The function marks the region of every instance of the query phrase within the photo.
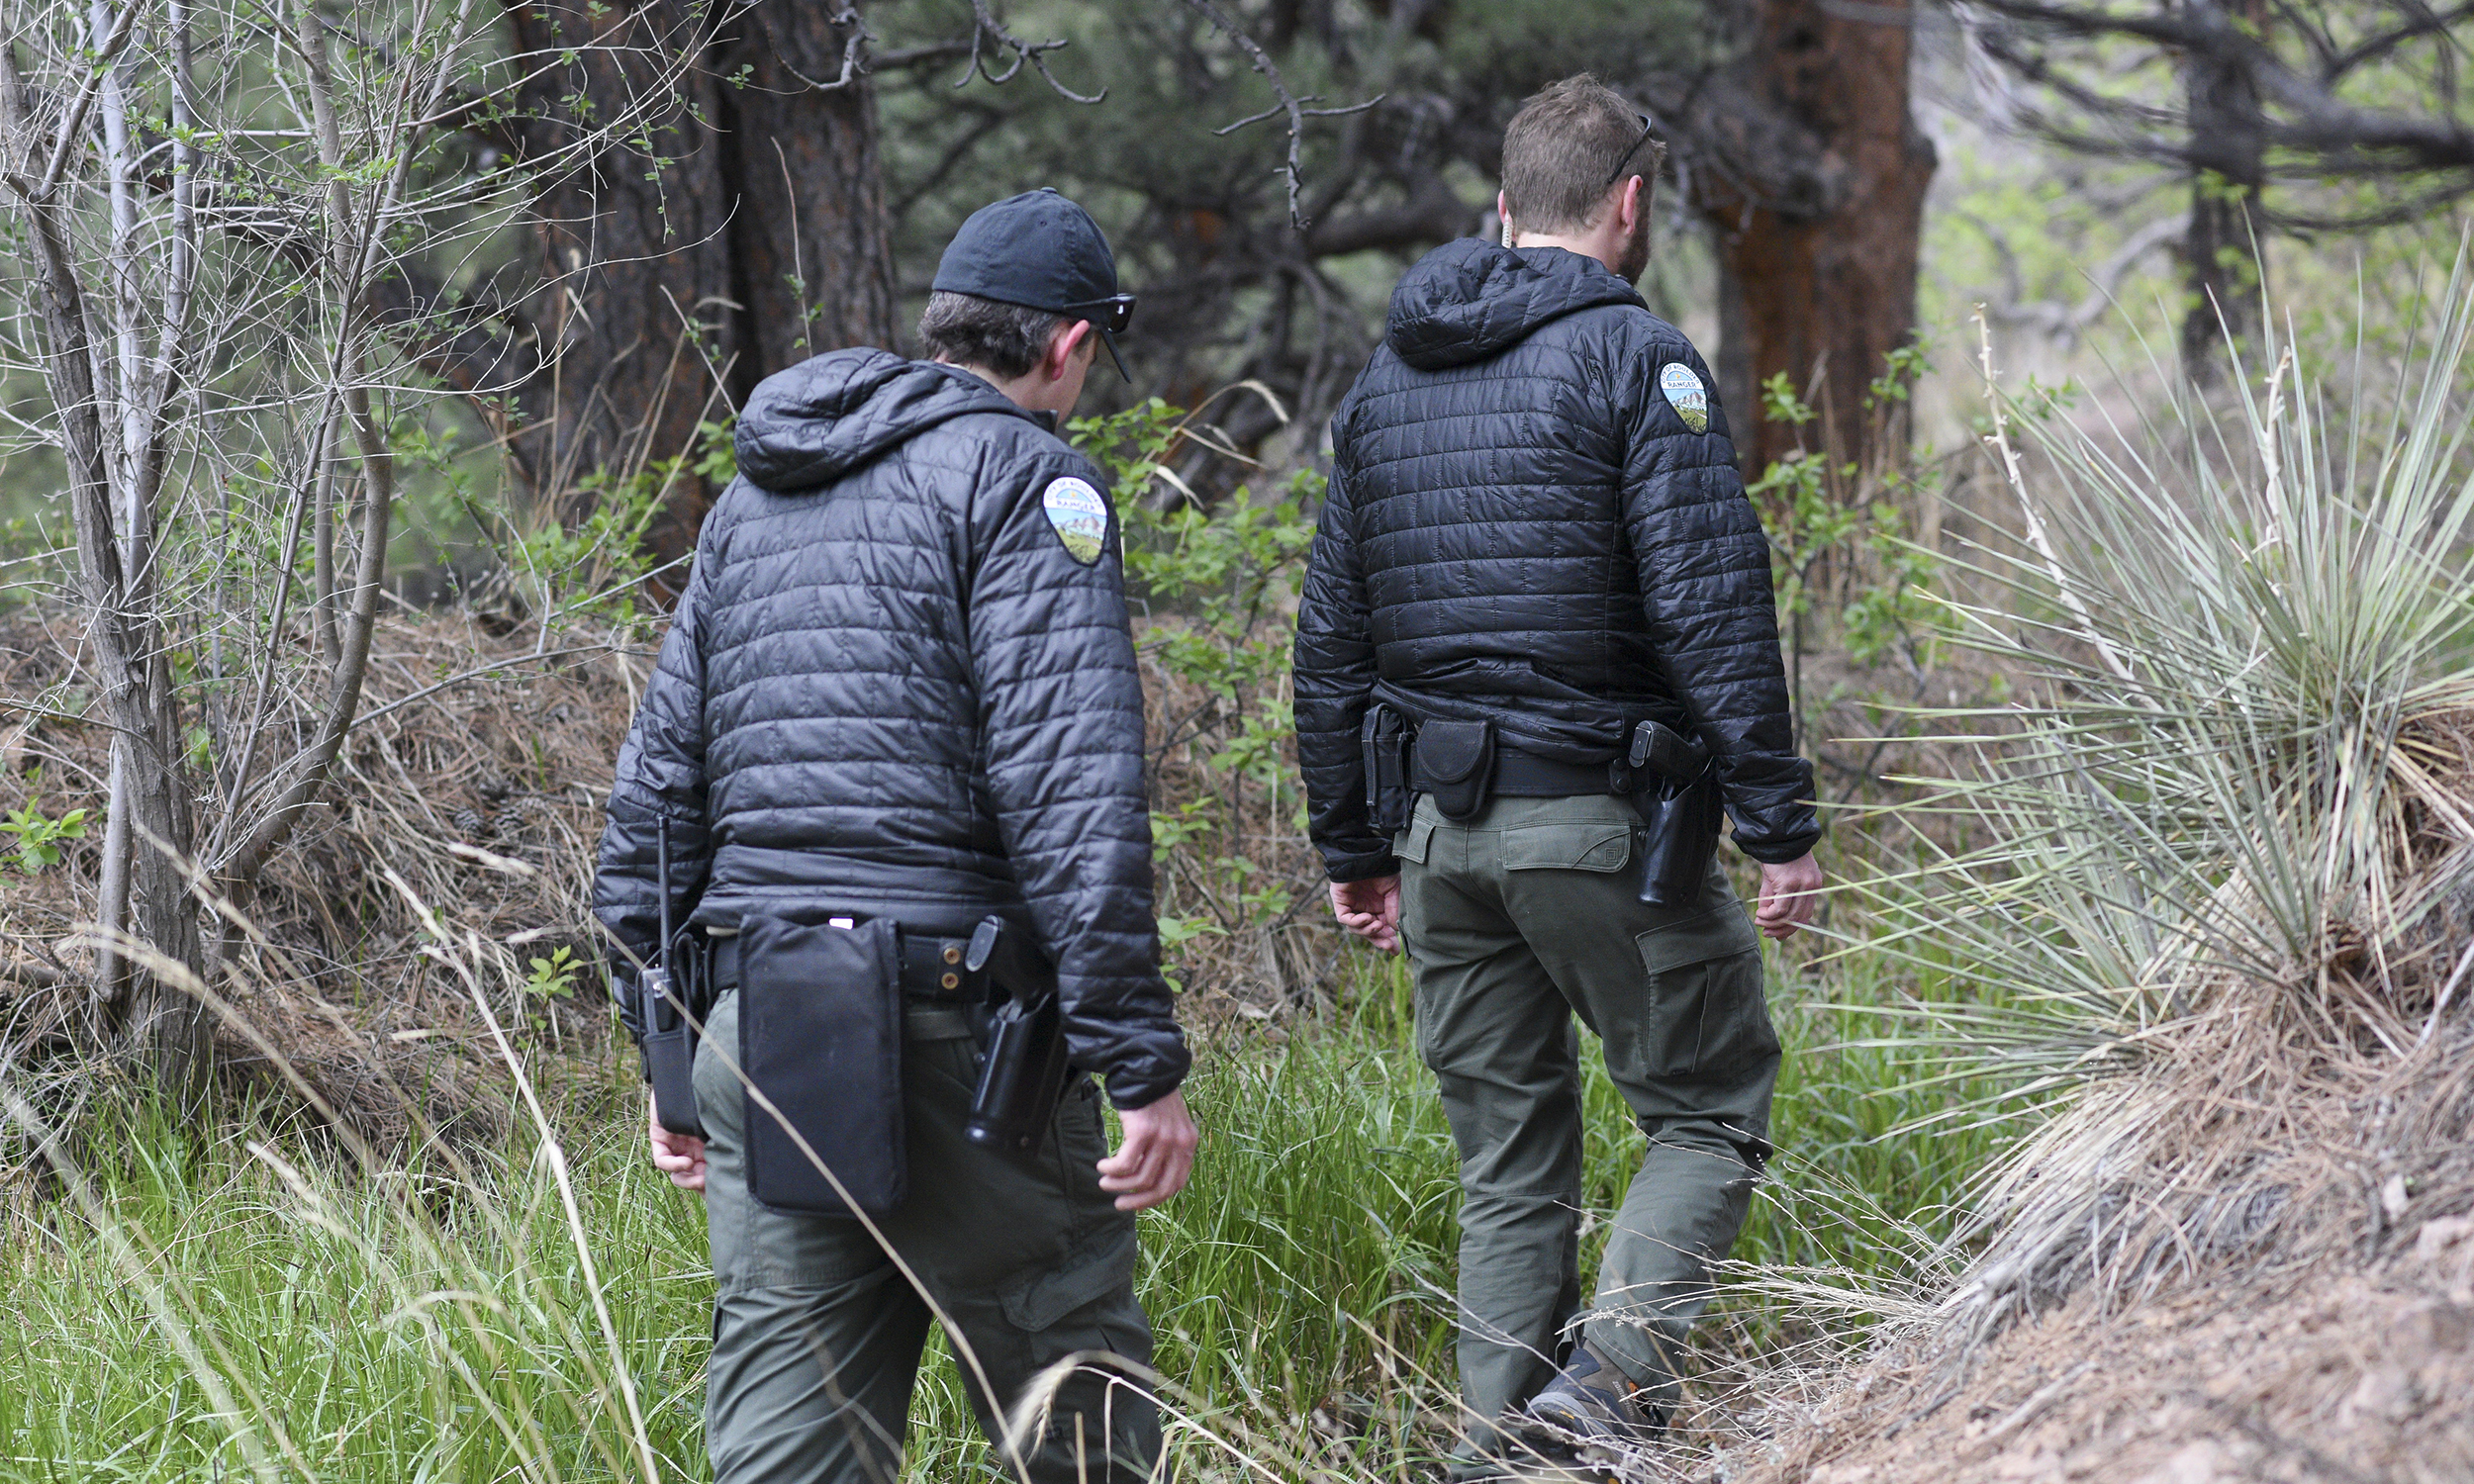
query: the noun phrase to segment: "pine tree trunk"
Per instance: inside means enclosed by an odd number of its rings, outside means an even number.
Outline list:
[[[535,204],[535,234],[550,285],[531,316],[545,342],[545,363],[518,398],[524,427],[509,445],[535,498],[572,516],[591,507],[590,476],[624,480],[692,448],[700,421],[723,418],[762,378],[824,349],[893,342],[894,289],[885,228],[873,84],[862,74],[837,87],[848,30],[834,25],[842,7],[777,0],[718,11],[688,0],[599,6],[589,0],[511,0],[507,16],[523,50],[573,58],[530,79],[523,97],[527,147],[542,159],[600,121],[651,108],[650,148],[623,144],[546,182]],[[652,541],[664,557],[685,549],[714,492],[690,474],[670,488]],[[686,71],[665,71],[664,57],[694,57]]]
[[[2203,385],[2215,383],[2226,369],[2221,349],[2230,339],[2236,347],[2251,341],[2257,332],[2264,268],[2253,235],[2251,213],[2265,179],[2264,123],[2258,93],[2246,68],[2222,56],[2193,52],[2184,69],[2188,118],[2194,157],[2189,224],[2181,250],[2187,296],[2180,335],[2180,355],[2186,375]],[[2233,8],[2207,0],[2186,0],[2192,15],[2231,29],[2236,9],[2251,28],[2265,27],[2267,16],[2261,0],[2237,0]]]
[[[1797,428],[1762,417],[1759,388],[1779,372],[1820,415],[1813,433],[1835,461],[1867,459],[1874,421],[1863,406],[1867,387],[1913,331],[1925,194],[1936,165],[1936,153],[1909,111],[1909,0],[1843,8],[1816,0],[1762,0],[1743,82],[1770,109],[1797,122],[1822,143],[1822,199],[1789,205],[1750,199],[1713,171],[1695,174],[1696,202],[1716,235],[1721,276],[1721,391],[1746,470],[1756,474],[1797,446]]]

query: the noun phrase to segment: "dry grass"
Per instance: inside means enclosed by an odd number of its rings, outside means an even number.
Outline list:
[[[410,1131],[406,1096],[473,1110],[472,1134],[488,1129],[501,1066],[461,986],[420,950],[427,937],[407,898],[382,879],[392,869],[459,935],[470,928],[504,961],[492,981],[521,985],[563,949],[576,970],[563,994],[529,994],[499,1008],[509,1024],[547,1050],[603,1057],[612,1031],[597,929],[589,914],[592,870],[614,763],[653,659],[653,634],[555,637],[543,646],[529,627],[504,637],[460,614],[399,615],[379,627],[365,704],[332,797],[271,865],[247,911],[273,947],[244,976],[260,987],[242,1008],[328,1099],[382,1145]],[[1303,835],[1291,754],[1283,747],[1276,781],[1214,763],[1242,718],[1237,703],[1147,663],[1154,791],[1163,809],[1208,826],[1160,856],[1161,911],[1203,928],[1174,951],[1186,1018],[1203,1032],[1261,1024],[1332,1002],[1341,982],[1341,941],[1322,902],[1320,867]],[[12,877],[0,910],[0,1056],[22,1067],[77,1067],[89,1051],[84,956],[61,947],[95,911],[100,832],[64,844],[62,863],[31,878]],[[53,818],[79,807],[101,820],[108,735],[83,717],[73,621],[23,609],[0,621],[0,691],[40,707],[0,723],[0,811],[31,805]],[[237,1084],[272,1088],[259,1051],[228,1038],[223,1063]]]
[[[1221,761],[1231,735],[1242,729],[1248,711],[1238,699],[1188,680],[1158,662],[1154,643],[1146,646],[1143,668],[1155,812],[1179,820],[1162,832],[1176,841],[1159,851],[1155,873],[1158,911],[1167,919],[1200,928],[1167,955],[1181,986],[1181,1016],[1193,1028],[1209,1033],[1245,1023],[1270,1030],[1295,1011],[1331,1009],[1345,980],[1345,940],[1330,916],[1322,865],[1305,834],[1292,738],[1283,741],[1271,776]],[[1191,827],[1189,838],[1169,833]],[[1167,618],[1152,633],[1178,623]]]
[[[432,1109],[461,1107],[474,1135],[491,1127],[500,1066],[463,986],[422,951],[423,924],[382,873],[399,874],[459,933],[470,928],[505,962],[500,982],[559,987],[530,961],[574,963],[563,992],[518,993],[500,1012],[525,1038],[586,1056],[604,1051],[611,1026],[589,906],[592,860],[616,755],[650,662],[650,650],[619,635],[537,648],[520,636],[498,638],[459,616],[419,614],[382,622],[375,642],[364,707],[330,798],[271,865],[247,910],[266,938],[240,981],[260,985],[240,1007],[329,1101],[380,1145],[411,1131],[407,1097],[423,1095]],[[88,1011],[83,957],[57,947],[94,913],[99,837],[68,845],[60,865],[11,883],[0,910],[11,990],[0,1055],[25,1067],[80,1066],[91,1049],[79,1029]],[[100,820],[108,741],[102,727],[82,721],[73,623],[21,611],[0,632],[0,692],[41,700],[44,710],[6,731],[0,806],[33,804],[53,817],[80,806]],[[259,1051],[229,1037],[222,1049],[228,1075],[243,1089],[274,1086]]]

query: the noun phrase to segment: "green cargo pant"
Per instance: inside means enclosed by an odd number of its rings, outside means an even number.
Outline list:
[[[1638,812],[1620,796],[1495,797],[1466,824],[1449,823],[1426,797],[1401,836],[1403,941],[1416,966],[1415,1011],[1421,1056],[1436,1074],[1461,1159],[1460,1360],[1468,1460],[1501,1445],[1494,1421],[1538,1392],[1574,1337],[1665,1400],[1676,1396],[1674,1349],[1712,1297],[1713,1267],[1740,1234],[1762,1160],[1780,1050],[1765,1007],[1759,937],[1714,863],[1699,902],[1683,908],[1647,907],[1637,900]],[[1602,1039],[1608,1071],[1648,1140],[1646,1155],[1607,1236],[1594,1303],[1582,1310],[1577,1279],[1583,1138],[1574,1014]]]
[[[902,1476],[902,1443],[931,1310],[858,1221],[770,1211],[750,1199],[744,1172],[746,1101],[731,1066],[714,1047],[737,1048],[737,996],[730,993],[715,1006],[694,1069],[701,1114],[709,1132],[706,1203],[716,1295],[706,1408],[707,1443],[716,1484],[895,1484]],[[965,1361],[962,1381],[983,1429],[996,1438],[999,1415],[1046,1365],[1079,1351],[1105,1351],[1148,1365],[1152,1334],[1132,1291],[1136,1222],[1099,1189],[1094,1165],[1107,1151],[1095,1086],[1082,1077],[1067,1091],[1052,1135],[1034,1155],[1007,1155],[971,1146],[961,1134],[975,1076],[975,1043],[960,1011],[914,1004],[907,1013],[904,1070],[908,1198],[879,1225],[954,1323],[996,1394],[993,1400]],[[1155,1408],[1144,1393],[1085,1369],[1057,1394],[1048,1426],[1024,1461],[1032,1484],[1123,1484],[1148,1478],[1161,1443]]]

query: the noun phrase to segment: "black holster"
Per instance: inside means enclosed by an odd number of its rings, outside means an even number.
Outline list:
[[[997,981],[1007,994],[992,1015],[980,1058],[980,1075],[964,1129],[965,1138],[976,1146],[1019,1154],[1037,1151],[1052,1121],[1070,1073],[1060,1003],[1051,975],[1026,976],[1019,968],[1009,971],[999,951],[1005,931],[1001,919],[992,916],[981,924],[971,940],[965,963],[974,973],[998,959]]]
[[[1644,721],[1635,729],[1627,761],[1638,790],[1632,796],[1647,828],[1638,898],[1649,905],[1679,907],[1698,901],[1723,819],[1715,757],[1703,746],[1655,721]]]

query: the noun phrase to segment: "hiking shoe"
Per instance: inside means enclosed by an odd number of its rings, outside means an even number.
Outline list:
[[[1575,1347],[1567,1365],[1524,1409],[1524,1420],[1531,1426],[1523,1431],[1578,1444],[1607,1442],[1640,1446],[1655,1441],[1667,1425],[1665,1412],[1584,1344]]]

